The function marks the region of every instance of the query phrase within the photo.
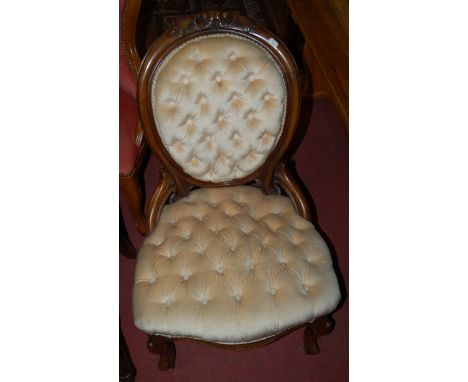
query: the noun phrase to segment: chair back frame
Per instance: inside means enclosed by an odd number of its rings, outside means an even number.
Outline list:
[[[161,36],[151,47],[143,60],[140,71],[138,83],[138,100],[145,138],[151,148],[174,179],[177,196],[186,196],[193,186],[204,187],[219,187],[246,184],[255,180],[259,181],[266,192],[271,190],[274,170],[290,143],[295,131],[300,108],[300,91],[298,71],[294,59],[286,47],[278,39],[265,29],[254,25],[248,18],[225,12],[212,11],[185,18],[176,26]],[[269,52],[275,60],[283,74],[286,87],[286,96],[287,100],[285,121],[281,135],[276,145],[264,163],[253,172],[242,178],[219,182],[210,182],[197,179],[186,173],[173,159],[162,142],[156,127],[151,100],[151,85],[157,69],[168,53],[188,41],[202,35],[220,33],[236,34],[259,44]]]

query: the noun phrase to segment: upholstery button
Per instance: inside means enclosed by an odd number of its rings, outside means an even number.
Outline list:
[[[201,300],[201,303],[204,305],[208,304],[207,303],[207,299],[205,298]]]
[[[270,100],[271,96],[268,94],[267,93],[264,97],[264,98],[266,101]]]
[[[249,160],[254,160],[256,158],[256,154],[253,150],[249,152],[248,157]]]
[[[253,113],[249,113],[247,118],[250,120],[252,120],[254,118],[254,114]]]
[[[183,80],[183,84],[186,85],[189,83],[189,79],[188,78],[184,78]]]
[[[255,266],[252,262],[249,266],[250,271],[251,270],[254,270]]]
[[[252,82],[256,79],[255,78],[254,75],[250,75],[248,78],[249,81]]]
[[[193,124],[193,121],[190,117],[186,122],[187,125],[189,125]]]
[[[238,302],[240,302],[241,298],[240,294],[236,294],[238,295],[235,295],[235,300]]]
[[[216,76],[215,81],[219,83],[220,81],[221,83],[222,78],[220,76]]]
[[[208,101],[207,100],[204,96],[203,99],[202,97],[200,101],[202,105],[203,103],[204,105],[207,104]]]
[[[273,287],[272,289],[271,287],[270,292],[271,295],[275,295],[276,293],[276,291]]]
[[[262,142],[265,144],[269,144],[268,143],[271,139],[272,138],[271,134],[269,134],[268,132],[264,134],[262,138]]]
[[[225,119],[224,118],[221,114],[218,118],[218,122],[221,122]]]
[[[239,99],[240,98],[236,95],[234,95],[232,99],[234,101],[238,101]]]
[[[230,55],[230,57],[231,61],[235,61],[237,58],[237,57],[234,53]]]
[[[184,281],[187,281],[189,277],[187,274],[184,274],[183,277]]]
[[[224,272],[223,268],[218,268],[217,271],[218,274],[223,274]]]
[[[170,306],[172,303],[172,299],[171,301],[170,299],[166,301],[165,304],[166,306]]]

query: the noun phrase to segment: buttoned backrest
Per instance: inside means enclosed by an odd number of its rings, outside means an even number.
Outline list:
[[[272,55],[259,45],[238,35],[224,33],[201,36],[190,40],[171,52],[162,62],[156,72],[151,85],[151,99],[157,130],[166,149],[178,165],[188,174],[197,179],[212,182],[222,182],[245,177],[260,167],[274,148],[281,135],[285,116],[286,96],[284,78]]]
[[[140,110],[147,140],[169,169],[181,174],[193,184],[206,185],[241,184],[258,177],[272,162],[277,162],[289,143],[297,119],[299,92],[297,69],[286,47],[265,30],[252,26],[249,19],[214,12],[188,21],[162,36],[149,51],[143,62],[139,83]]]

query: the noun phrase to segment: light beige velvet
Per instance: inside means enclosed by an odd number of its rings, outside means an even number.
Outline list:
[[[152,83],[152,103],[157,129],[164,145],[173,158],[185,172],[197,179],[206,181],[219,182],[245,177],[261,166],[275,146],[282,132],[284,121],[286,103],[284,78],[270,53],[252,41],[234,35],[216,34],[193,39],[177,48],[167,56],[158,69]]]
[[[281,196],[266,196],[257,188],[245,186],[195,190],[188,196],[164,208],[157,228],[147,237],[137,259],[133,300],[134,304],[134,318],[136,326],[149,334],[195,338],[221,343],[247,343],[268,337],[332,311],[341,298],[329,251],[325,243],[312,224],[297,214],[288,198]]]

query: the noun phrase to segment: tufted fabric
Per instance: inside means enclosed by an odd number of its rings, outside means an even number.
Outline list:
[[[138,255],[133,295],[135,325],[149,334],[195,338],[220,343],[247,343],[268,337],[332,311],[341,297],[328,248],[311,223],[297,214],[288,198],[281,196],[266,196],[257,188],[245,186],[212,189],[206,188],[193,191],[188,196],[164,208],[158,226],[147,238]]]
[[[255,43],[239,36],[226,34],[216,34],[195,38],[178,47],[165,58],[156,72],[152,84],[152,103],[157,129],[165,147],[173,158],[185,172],[197,179],[206,181],[219,182],[242,178],[250,174],[262,165],[275,146],[282,132],[284,122],[286,102],[284,79],[279,68],[270,53]]]

